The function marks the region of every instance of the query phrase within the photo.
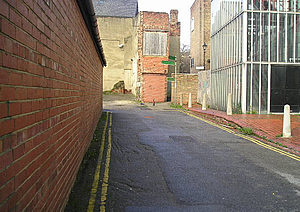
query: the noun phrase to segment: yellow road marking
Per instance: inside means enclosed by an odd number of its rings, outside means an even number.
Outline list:
[[[110,125],[108,135],[108,143],[106,159],[105,169],[104,174],[102,186],[101,195],[100,212],[105,212],[106,209],[105,206],[107,198],[108,183],[109,179],[109,170],[111,154],[111,140],[112,122],[112,113],[110,116]]]
[[[240,137],[248,140],[252,142],[265,148],[278,153],[286,156],[298,161],[300,161],[300,157],[296,155],[290,153],[279,149],[275,147],[271,146],[260,141],[251,137],[245,135],[239,134],[235,132],[234,131],[216,124],[212,122],[199,117],[188,112],[178,110],[178,111],[186,114],[197,119],[198,119],[211,125],[219,128],[223,130]]]
[[[92,186],[91,195],[89,200],[89,204],[88,207],[87,212],[93,212],[95,203],[96,195],[98,187],[99,179],[100,177],[101,163],[103,156],[105,141],[106,134],[108,123],[108,116],[109,114],[107,113],[105,126],[103,130],[101,143],[99,156],[98,158],[97,165],[94,177],[93,185]]]

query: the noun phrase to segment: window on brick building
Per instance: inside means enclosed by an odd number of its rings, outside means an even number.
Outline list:
[[[155,32],[144,32],[144,40],[143,51],[143,55],[166,56],[167,52],[167,33]]]

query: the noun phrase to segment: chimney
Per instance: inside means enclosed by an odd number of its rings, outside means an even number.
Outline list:
[[[177,24],[178,22],[178,10],[172,9],[170,12],[170,23],[172,23]]]

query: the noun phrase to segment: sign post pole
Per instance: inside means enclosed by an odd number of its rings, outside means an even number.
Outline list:
[[[175,93],[174,100],[175,104],[177,104],[177,73],[176,60],[176,56],[169,56],[169,60],[167,61],[162,61],[162,64],[168,65],[175,66],[175,70],[174,89],[175,87],[174,92]]]

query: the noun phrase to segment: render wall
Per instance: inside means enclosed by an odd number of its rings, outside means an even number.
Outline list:
[[[128,91],[133,89],[133,81],[132,77],[133,73],[133,65],[137,63],[133,61],[136,57],[137,47],[137,36],[135,27],[136,23],[136,18],[107,17],[97,17],[98,25],[100,29],[100,35],[107,62],[107,65],[104,69],[104,90],[111,90],[116,83],[120,81],[125,81],[125,87]]]
[[[92,138],[95,127],[102,111],[102,65],[93,42],[76,1],[8,1],[0,0],[0,211],[62,211],[64,207],[84,154]]]
[[[201,104],[203,103],[203,95],[206,94],[206,103],[207,105],[211,105],[211,71],[209,70],[205,71],[202,71],[198,72],[198,97],[197,102]]]
[[[196,74],[177,74],[176,78],[177,82],[177,86],[176,93],[177,93],[176,98],[176,104],[179,104],[180,102],[180,96],[182,93],[183,97],[183,104],[188,104],[189,94],[190,93],[192,93],[192,104],[197,103],[198,87],[198,75]],[[174,103],[175,103],[175,82],[172,82],[172,97],[171,102]],[[175,74],[172,74],[172,77],[175,77]]]

